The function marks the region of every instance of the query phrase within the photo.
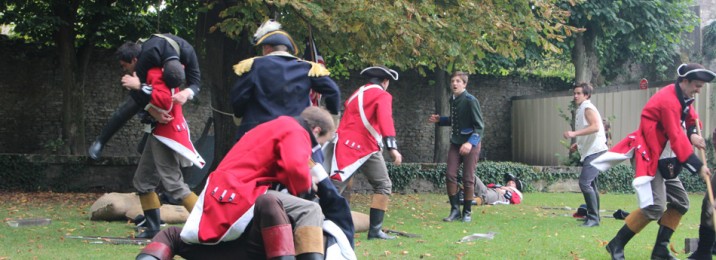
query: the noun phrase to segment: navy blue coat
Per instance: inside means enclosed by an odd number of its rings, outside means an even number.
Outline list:
[[[239,78],[232,87],[230,95],[233,111],[235,116],[242,119],[238,129],[236,138],[238,139],[246,132],[258,125],[283,115],[290,116],[298,116],[304,109],[310,105],[309,93],[311,89],[321,94],[324,98],[327,110],[334,115],[338,114],[340,106],[340,93],[337,85],[327,74],[327,70],[323,69],[326,73],[318,75],[309,76],[309,71],[320,65],[299,59],[287,54],[269,55],[243,61],[235,66],[243,66],[244,70],[236,70]]]

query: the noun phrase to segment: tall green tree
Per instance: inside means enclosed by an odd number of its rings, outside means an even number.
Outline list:
[[[675,56],[679,56],[679,47],[689,43],[684,40],[686,33],[691,31],[697,23],[697,18],[689,8],[693,1],[687,0],[659,0],[653,1],[631,0],[619,1],[586,1],[576,4],[570,1],[564,1],[561,5],[572,13],[569,21],[569,25],[587,29],[571,38],[571,59],[575,69],[575,81],[591,82],[597,85],[605,84],[605,78],[613,77],[623,72],[619,71],[625,63],[630,62],[646,65],[655,75],[662,74],[672,65]]]
[[[0,4],[0,24],[14,24],[14,37],[25,39],[29,42],[35,42],[56,50],[59,66],[62,94],[62,140],[64,141],[66,153],[77,155],[86,153],[84,115],[83,108],[85,77],[89,62],[97,48],[115,47],[127,40],[134,41],[141,37],[147,37],[150,33],[163,32],[185,33],[193,31],[196,19],[195,10],[197,3],[187,3],[178,1],[173,5],[169,2],[165,11],[149,12],[149,7],[154,5],[158,11],[163,1],[149,0],[134,1],[126,0],[52,0],[34,1],[8,0]],[[160,19],[162,14],[167,15],[165,20]]]
[[[272,1],[248,0],[238,1],[207,1],[207,8],[217,14],[216,23],[209,26],[210,34],[220,32],[250,50],[241,50],[233,63],[256,54],[254,49],[245,44],[261,22],[269,18],[277,18],[298,42],[302,41],[309,33],[310,27],[324,57],[328,58],[331,71],[355,70],[369,64],[383,64],[401,69],[416,69],[426,75],[430,73],[444,79],[447,72],[462,70],[473,73],[491,70],[492,61],[523,58],[526,45],[535,46],[541,51],[558,52],[562,50],[554,43],[562,41],[578,29],[567,24],[569,12],[557,6],[557,1],[468,1],[452,0],[430,1],[368,1],[356,0],[334,1]],[[212,82],[212,95],[224,95],[230,85],[226,82]],[[436,93],[436,102],[442,102],[449,93],[445,82],[441,82]],[[213,98],[214,106],[229,108],[228,100],[224,97]],[[223,68],[231,68],[226,59],[208,53],[207,60],[221,60]],[[230,133],[217,133],[217,143],[231,139]],[[438,146],[445,146],[447,138],[437,136]],[[438,105],[439,112],[446,114],[446,106]],[[224,154],[223,149],[217,149],[217,159]],[[217,37],[216,41],[226,42]],[[211,40],[207,38],[207,47]],[[210,70],[209,74],[218,73]]]

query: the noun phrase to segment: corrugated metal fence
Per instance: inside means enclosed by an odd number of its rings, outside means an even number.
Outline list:
[[[512,153],[513,161],[533,165],[540,165],[549,166],[560,165],[560,158],[567,158],[569,141],[562,137],[563,132],[570,129],[570,122],[560,116],[560,109],[571,118],[569,104],[573,99],[571,90],[556,94],[535,96],[525,96],[513,98],[512,103]],[[638,127],[640,112],[647,101],[655,92],[672,82],[649,83],[649,88],[645,90],[639,89],[638,84],[601,88],[597,88],[591,98],[603,118],[610,120],[613,143],[617,142],[633,131]],[[714,107],[713,84],[708,84],[699,94],[695,103],[702,124],[705,137],[709,138],[716,124],[715,115],[711,111]]]

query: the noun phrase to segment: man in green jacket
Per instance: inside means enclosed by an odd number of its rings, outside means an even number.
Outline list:
[[[450,215],[442,220],[449,222],[460,219],[464,222],[471,222],[471,207],[475,192],[475,182],[482,182],[474,173],[481,147],[481,139],[484,128],[484,124],[479,102],[475,97],[466,91],[468,76],[465,72],[454,72],[451,78],[451,89],[453,94],[450,100],[450,116],[431,115],[428,121],[443,126],[451,126],[450,146],[448,154],[446,178],[447,190],[451,207]],[[462,214],[460,214],[457,181],[457,171],[461,162],[463,166],[463,175],[464,203]],[[485,193],[485,191],[478,191],[478,193]]]

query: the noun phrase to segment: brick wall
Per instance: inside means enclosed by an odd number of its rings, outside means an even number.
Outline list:
[[[0,60],[0,100],[0,153],[51,153],[52,141],[61,138],[61,91],[59,87],[59,74],[56,57],[52,51],[37,51],[34,47],[0,39],[0,55],[5,58]],[[489,160],[511,160],[510,98],[514,96],[531,95],[568,88],[561,80],[536,80],[531,78],[471,76],[467,90],[480,100],[486,125],[482,149]],[[405,162],[432,162],[433,152],[434,127],[427,122],[427,117],[434,112],[433,89],[436,83],[429,77],[422,76],[415,72],[401,72],[399,81],[391,84],[388,91],[393,95],[393,108],[398,141]],[[111,114],[128,94],[120,85],[121,71],[110,50],[95,52],[90,64],[84,88],[86,99],[84,99],[87,146],[92,142]],[[120,130],[109,143],[103,154],[109,156],[135,156],[136,144],[141,136],[141,125],[137,119],[132,119],[129,124]],[[209,104],[210,88],[204,87],[198,98],[198,103],[185,105],[184,112],[191,127],[192,137],[195,141],[201,132],[205,119],[211,115]],[[337,80],[345,99],[365,81],[355,72],[350,78]]]

